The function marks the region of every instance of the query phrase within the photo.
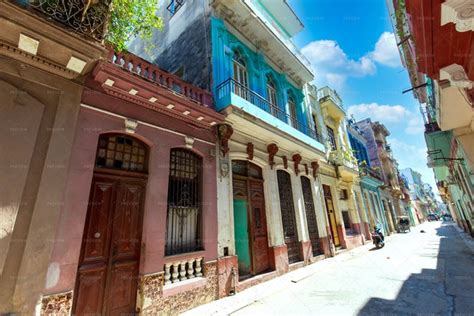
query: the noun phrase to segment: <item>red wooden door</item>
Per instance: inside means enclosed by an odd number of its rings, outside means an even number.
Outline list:
[[[138,282],[139,262],[140,257],[143,201],[145,190],[145,180],[95,174],[93,179],[89,203],[89,207],[82,245],[76,285],[74,304],[74,314],[78,315],[91,314],[100,314],[111,315],[135,313],[135,305]]]
[[[249,180],[248,184],[250,195],[251,231],[253,268],[253,273],[258,274],[266,271],[270,268],[269,251],[268,247],[267,230],[264,197],[263,181],[255,181]]]

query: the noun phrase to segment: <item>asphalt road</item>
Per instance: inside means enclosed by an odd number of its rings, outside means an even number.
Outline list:
[[[376,315],[384,314],[399,315],[415,314],[420,315],[474,315],[474,248],[472,239],[465,238],[454,225],[431,222],[413,228],[410,233],[393,235],[387,239],[387,243],[384,249],[374,250],[370,244],[311,265],[265,283],[253,287],[235,295],[197,308],[186,313],[188,315]]]

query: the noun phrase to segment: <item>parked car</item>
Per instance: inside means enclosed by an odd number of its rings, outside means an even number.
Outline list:
[[[428,214],[427,219],[429,221],[437,221],[439,220],[439,216],[433,213],[429,213],[431,214]]]

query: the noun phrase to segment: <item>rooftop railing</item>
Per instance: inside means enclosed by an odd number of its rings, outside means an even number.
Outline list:
[[[29,10],[39,14],[49,20],[59,23],[76,32],[99,41],[103,41],[110,11],[111,0],[90,0],[86,1],[82,0],[13,0],[12,2],[16,3]]]
[[[308,136],[316,140],[321,143],[323,143],[322,137],[319,133],[296,118],[287,113],[276,105],[271,103],[266,99],[261,96],[247,87],[232,79],[228,79],[219,85],[216,89],[218,99],[219,99],[231,93],[235,94],[261,109],[271,114],[275,117],[284,122]]]
[[[155,65],[133,54],[126,52],[119,53],[111,50],[108,57],[108,61],[120,67],[125,70],[162,87],[169,89],[174,93],[182,96],[205,107],[213,108],[212,96],[210,92],[206,91],[184,81],[180,78],[161,69]]]

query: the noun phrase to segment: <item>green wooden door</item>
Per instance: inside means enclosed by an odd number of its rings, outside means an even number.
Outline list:
[[[238,257],[239,275],[243,275],[250,274],[251,270],[251,261],[249,247],[248,220],[247,200],[235,199],[233,203],[234,207],[234,229],[235,241],[236,253]]]

